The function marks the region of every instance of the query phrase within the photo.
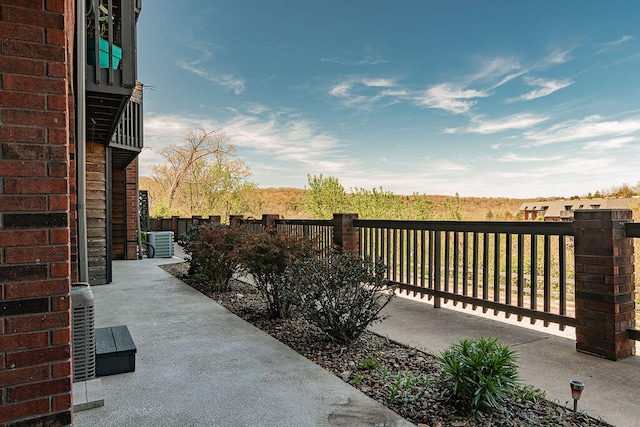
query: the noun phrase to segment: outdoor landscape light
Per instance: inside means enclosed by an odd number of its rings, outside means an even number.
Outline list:
[[[572,395],[572,397],[574,401],[574,412],[578,411],[577,410],[577,403],[581,396],[581,394],[584,388],[584,383],[576,380],[572,380],[571,379],[570,384]]]

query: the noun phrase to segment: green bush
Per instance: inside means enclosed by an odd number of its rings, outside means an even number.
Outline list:
[[[245,228],[240,226],[220,225],[211,226],[206,225],[198,228],[191,229],[183,242],[185,251],[190,255],[190,275],[203,274],[207,276],[209,290],[219,292],[228,291],[230,281],[241,266],[239,250],[245,240],[247,232]]]
[[[311,239],[296,235],[284,233],[271,234],[264,232],[249,233],[239,249],[240,261],[244,270],[252,275],[258,290],[267,302],[269,313],[272,318],[285,318],[290,316],[291,302],[289,284],[283,280],[284,273],[296,260],[305,259],[314,255],[314,243]]]
[[[332,340],[339,344],[349,344],[359,337],[370,323],[382,320],[380,312],[395,295],[394,288],[385,278],[386,267],[382,262],[374,263],[370,260],[354,259],[347,254],[332,254],[324,259],[309,259],[298,261],[288,272],[286,279],[292,286],[295,303],[299,308],[303,317],[329,335]]]
[[[458,343],[443,351],[436,358],[443,371],[443,379],[451,387],[453,395],[464,408],[475,410],[492,409],[501,409],[501,401],[513,395],[518,386],[518,378],[516,356],[514,351],[500,344],[497,339],[478,337],[474,339],[461,339]]]

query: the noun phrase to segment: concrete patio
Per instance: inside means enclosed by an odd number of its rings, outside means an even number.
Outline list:
[[[157,266],[168,262],[172,259],[146,259],[138,261],[114,261],[114,280],[112,284],[92,287],[96,306],[96,327],[127,325],[137,347],[135,372],[101,377],[104,406],[74,413],[74,426],[79,427],[120,426],[410,426],[405,420],[336,377],[165,272]]]
[[[101,377],[105,406],[74,413],[74,426],[402,426],[411,424],[334,376],[162,270],[158,265],[182,260],[175,256],[171,259],[150,259],[114,262],[114,282],[109,285],[92,287],[96,303],[96,327],[127,325],[138,348],[135,372]],[[494,337],[515,349],[519,355],[523,382],[545,390],[549,399],[563,404],[570,400],[569,380],[582,380],[586,386],[578,407],[595,417],[600,417],[617,426],[637,426],[640,415],[640,357],[636,356],[616,363],[576,352],[572,329],[560,331],[487,314],[483,316],[463,311],[458,307],[435,309],[431,304],[409,298],[397,298],[387,308],[390,318],[370,328],[377,333],[435,354],[461,338],[481,334]]]

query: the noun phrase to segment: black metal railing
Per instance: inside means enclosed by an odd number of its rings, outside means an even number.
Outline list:
[[[313,240],[320,255],[325,256],[333,249],[333,222],[329,220],[280,219],[276,220],[277,232],[283,232],[305,237]]]
[[[573,266],[573,228],[571,223],[479,222],[354,220],[354,227],[360,227],[360,256],[379,259],[387,265],[387,278],[406,292],[434,299],[434,306],[439,308],[442,300],[481,307],[485,312],[490,309],[535,320],[557,323],[562,327],[575,325]]]
[[[143,121],[142,84],[138,83],[124,109],[109,144],[112,149],[112,158],[113,166],[118,169],[124,169],[141,151],[143,147]]]

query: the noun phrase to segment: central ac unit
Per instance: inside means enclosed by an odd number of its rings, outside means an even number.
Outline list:
[[[174,246],[173,237],[174,233],[171,231],[165,231],[161,232],[147,232],[147,240],[150,245],[154,247],[155,251],[155,257],[162,258],[171,258],[174,253]]]

